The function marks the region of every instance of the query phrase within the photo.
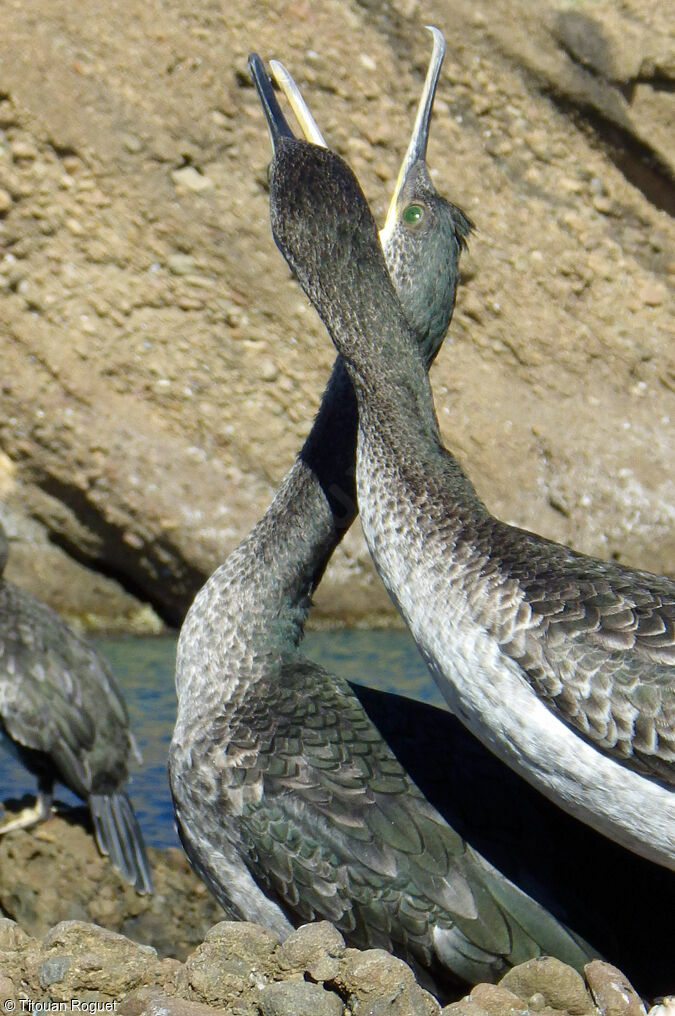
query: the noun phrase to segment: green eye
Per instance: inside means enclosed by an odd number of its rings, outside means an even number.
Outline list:
[[[416,224],[424,217],[424,210],[422,206],[418,204],[411,204],[405,208],[402,214],[403,221],[408,224]]]

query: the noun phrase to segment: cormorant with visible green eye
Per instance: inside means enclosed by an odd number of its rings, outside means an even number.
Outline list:
[[[478,855],[427,801],[403,769],[347,683],[302,657],[299,647],[312,594],[332,553],[355,516],[354,466],[357,421],[355,400],[343,364],[338,358],[310,435],[263,517],[197,595],[180,633],[176,671],[178,712],[170,754],[170,780],[179,832],[190,861],[229,915],[262,923],[284,937],[297,923],[322,918],[333,922],[353,946],[386,948],[409,961],[428,985],[445,994],[463,981],[495,980],[503,970],[529,957],[551,952],[580,969],[594,952]],[[436,352],[450,317],[467,221],[457,209],[453,229],[447,233],[446,319],[430,312],[410,339],[421,344],[427,364]],[[260,61],[251,57],[253,78],[266,106],[271,131],[292,139]],[[423,98],[429,109],[442,54],[442,40],[438,32]],[[428,131],[428,113],[420,129]]]
[[[270,191],[272,227],[277,244],[328,328],[354,384],[359,412],[357,483],[362,526],[378,571],[452,709],[488,747],[557,804],[613,840],[668,869],[675,870],[675,583],[669,578],[591,558],[493,518],[452,454],[443,446],[424,361],[412,339],[411,325],[383,258],[367,205],[349,168],[335,156],[281,137],[275,148]],[[434,258],[421,280],[435,279]]]

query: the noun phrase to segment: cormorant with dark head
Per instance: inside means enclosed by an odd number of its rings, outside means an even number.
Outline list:
[[[124,786],[128,778],[128,757],[132,751],[141,759],[129,728],[126,705],[107,663],[49,607],[2,577],[8,554],[7,536],[0,524],[0,735],[38,781],[36,804],[0,826],[0,835],[16,829],[27,828],[49,817],[54,784],[59,781],[87,803],[91,813],[97,845],[123,877],[143,893],[152,892],[152,878],[140,828]]]
[[[443,447],[424,361],[390,278],[370,211],[351,171],[337,155],[281,135],[276,143],[270,178],[271,221],[276,242],[329,330],[355,388],[359,414],[357,485],[363,529],[376,566],[451,708],[489,748],[556,803],[617,842],[668,868],[675,869],[675,583],[669,578],[597,560],[497,520],[488,512],[455,458]]]
[[[550,952],[580,968],[592,951],[478,855],[422,796],[368,717],[348,684],[304,658],[298,649],[313,592],[334,549],[355,515],[354,478],[356,406],[344,367],[338,359],[308,439],[264,516],[197,595],[181,630],[177,658],[178,715],[170,754],[170,779],[180,836],[191,862],[229,914],[264,924],[284,936],[299,922],[323,918],[334,922],[353,946],[386,948],[408,960],[431,985],[445,992],[449,983],[496,979],[502,971],[526,958]],[[249,61],[274,137],[292,137],[259,59]],[[457,211],[456,228],[446,236],[453,273],[445,281],[453,296],[466,219]],[[421,336],[427,363],[437,349],[453,307],[450,299],[443,326],[425,327]]]

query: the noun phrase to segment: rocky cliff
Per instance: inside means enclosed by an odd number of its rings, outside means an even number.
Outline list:
[[[266,197],[267,133],[245,66],[250,49],[284,60],[296,77],[330,143],[351,162],[381,219],[405,147],[429,52],[423,23],[435,22],[447,36],[448,52],[437,99],[429,159],[438,189],[466,209],[479,227],[464,262],[458,310],[432,376],[442,430],[493,512],[590,553],[669,573],[675,568],[672,418],[675,413],[672,286],[675,270],[673,123],[675,119],[675,20],[667,6],[640,0],[532,4],[526,0],[400,0],[249,2],[24,0],[3,6],[0,75],[0,513],[12,540],[11,577],[90,625],[146,629],[179,622],[196,589],[262,512],[307,431],[332,360],[333,348],[271,241]],[[392,620],[356,526],[321,585],[315,617],[354,623]]]

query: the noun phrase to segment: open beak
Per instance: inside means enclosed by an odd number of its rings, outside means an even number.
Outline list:
[[[383,248],[389,236],[394,231],[399,215],[399,203],[406,181],[417,164],[425,162],[428,142],[430,120],[437,83],[446,48],[444,38],[440,30],[432,26],[426,26],[433,36],[432,53],[409,145],[401,165],[383,228],[380,232],[380,238]]]
[[[275,97],[271,80],[268,76],[263,63],[257,53],[250,53],[248,60],[248,67],[262,106],[274,151],[281,137],[294,138],[293,133]]]
[[[306,140],[321,147],[329,148],[298,87],[291,75],[281,62],[271,59],[270,66],[274,80],[285,96],[305,136]]]
[[[399,206],[406,181],[416,166],[425,162],[428,142],[430,120],[437,83],[446,48],[444,38],[440,30],[432,26],[426,26],[433,36],[432,53],[410,141],[399,171],[384,225],[379,235],[383,248],[388,237],[394,230],[400,214]],[[279,61],[271,60],[270,65],[275,82],[284,94],[306,139],[314,144],[327,148],[327,144],[298,87],[288,70]],[[270,119],[266,109],[270,100],[265,100],[251,67],[252,74],[265,108],[269,127]],[[275,108],[280,109],[271,92],[271,98]],[[258,57],[251,57],[249,62],[255,58],[262,69],[262,65]],[[269,80],[263,69],[265,80],[269,86]],[[287,131],[289,125],[284,121]]]

